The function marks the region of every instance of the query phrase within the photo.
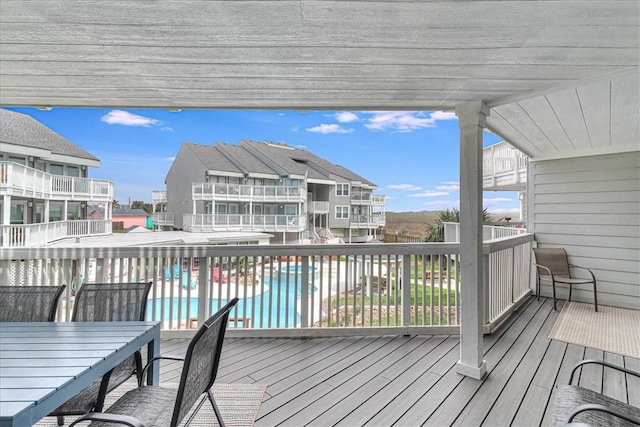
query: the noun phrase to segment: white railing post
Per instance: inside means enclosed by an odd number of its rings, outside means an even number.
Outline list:
[[[301,260],[301,299],[300,304],[301,328],[308,328],[310,324],[313,324],[313,319],[310,318],[309,305],[309,256],[303,256]]]
[[[402,260],[401,274],[399,278],[399,283],[401,287],[402,301],[402,326],[411,326],[411,255],[403,255]]]

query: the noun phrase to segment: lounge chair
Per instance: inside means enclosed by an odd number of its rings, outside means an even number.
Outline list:
[[[91,420],[94,427],[111,425],[115,423],[136,427],[163,426],[175,427],[184,419],[199,398],[203,396],[195,410],[186,422],[188,426],[207,399],[211,404],[220,426],[224,426],[224,422],[211,390],[216,377],[230,312],[239,300],[234,298],[207,320],[199,329],[189,345],[184,358],[164,355],[153,358],[145,367],[139,382],[139,387],[126,393],[104,412],[92,412],[76,420],[71,426],[82,421]],[[178,389],[159,386],[144,386],[144,375],[149,365],[160,359],[184,360],[180,382]]]
[[[588,364],[597,364],[623,372],[640,378],[640,373],[600,360],[584,360],[575,365],[571,373],[568,385],[559,385],[556,390],[553,416],[554,426],[563,426],[573,423],[577,425],[606,426],[616,427],[621,426],[640,425],[640,408],[631,405],[582,387],[572,385],[574,375],[581,366]]]
[[[0,321],[7,322],[35,322],[54,321],[59,300],[66,286],[63,285],[59,286],[0,286]]]

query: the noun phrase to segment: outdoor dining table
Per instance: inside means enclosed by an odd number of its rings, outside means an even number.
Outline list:
[[[11,426],[31,426],[138,350],[147,344],[147,360],[159,355],[160,341],[160,322],[128,321],[124,322],[0,322],[0,427]],[[158,368],[149,371],[148,383],[159,384]]]

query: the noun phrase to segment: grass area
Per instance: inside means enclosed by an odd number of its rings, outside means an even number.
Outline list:
[[[331,301],[329,309],[331,313],[331,326],[394,326],[402,324],[401,314],[396,312],[396,304],[401,311],[401,290],[398,289],[397,296],[393,285],[389,295],[379,295],[365,296],[360,294],[343,296]],[[447,307],[455,307],[456,302],[456,291],[436,288],[419,285],[411,285],[410,299],[411,313],[411,325],[416,326],[449,324]],[[336,325],[336,314],[340,310],[340,325]],[[439,315],[440,301],[443,306],[443,314]],[[455,321],[455,308],[451,311],[453,318],[451,322]],[[434,313],[430,312],[432,304],[434,308]],[[423,302],[425,307],[423,311]]]

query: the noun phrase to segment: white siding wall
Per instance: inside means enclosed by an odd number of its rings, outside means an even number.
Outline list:
[[[587,267],[593,270],[598,282],[598,299],[601,304],[640,309],[640,152],[636,152],[566,159],[530,162],[529,186],[530,196],[529,203],[530,225],[539,247],[563,247],[568,251],[570,263]],[[592,301],[592,291],[574,289],[573,298],[580,301]],[[542,290],[542,295],[551,295],[550,285]],[[562,299],[568,296],[564,288],[559,294]]]

